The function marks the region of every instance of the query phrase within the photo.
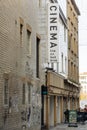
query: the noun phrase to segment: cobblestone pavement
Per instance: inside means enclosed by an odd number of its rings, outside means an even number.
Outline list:
[[[68,127],[68,124],[61,124],[53,128],[50,128],[50,130],[87,130],[87,122],[84,124],[81,123],[76,125],[78,125],[78,127]]]

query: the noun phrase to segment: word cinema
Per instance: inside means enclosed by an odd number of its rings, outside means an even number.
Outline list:
[[[58,21],[59,17],[59,7],[57,3],[56,4],[52,3],[54,4],[50,3],[52,4],[48,4],[48,62],[58,62],[58,22],[59,20]]]

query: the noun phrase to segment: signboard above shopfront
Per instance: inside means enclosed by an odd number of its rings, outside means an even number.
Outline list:
[[[41,92],[42,95],[47,95],[48,93],[48,87],[44,85],[42,85]]]

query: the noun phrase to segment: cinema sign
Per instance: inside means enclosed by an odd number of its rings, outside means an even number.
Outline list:
[[[59,8],[58,3],[49,3],[48,6],[48,62],[55,63],[53,62],[58,62],[58,45],[59,41],[57,40],[59,40],[58,35],[59,37],[58,33],[59,27],[58,28],[59,22],[58,24],[59,20]]]

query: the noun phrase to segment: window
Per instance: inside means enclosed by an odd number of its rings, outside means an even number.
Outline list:
[[[65,57],[65,74],[67,71],[67,57]]]
[[[71,79],[73,76],[73,62],[71,62]]]
[[[41,7],[41,0],[39,0],[39,7]]]
[[[71,40],[72,36],[68,35],[68,47],[70,50],[71,46]]]
[[[31,101],[31,86],[32,85],[28,84],[28,101],[29,105]]]
[[[37,36],[36,38],[36,77],[39,78],[39,48],[40,40]]]
[[[22,44],[23,40],[23,29],[24,21],[20,16],[19,20],[20,18],[20,33],[19,31],[20,35],[20,46],[22,46],[23,42]]]
[[[20,44],[22,47],[22,43],[23,31],[23,26],[24,25],[20,24]]]
[[[49,1],[52,3],[54,3],[54,1],[52,0]]]
[[[57,71],[59,74],[59,61],[57,64]]]
[[[9,100],[8,89],[8,79],[5,79],[4,82],[4,104],[7,105],[8,105]]]
[[[27,50],[28,54],[31,54],[31,33],[27,28]]]
[[[61,55],[61,70],[62,68],[61,72],[63,72],[63,52]]]
[[[25,104],[25,98],[26,100],[25,95],[25,84],[23,84],[22,89],[22,104]]]
[[[64,25],[64,42],[66,42],[66,29]]]

